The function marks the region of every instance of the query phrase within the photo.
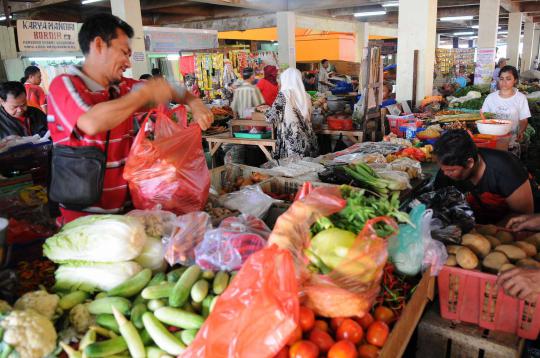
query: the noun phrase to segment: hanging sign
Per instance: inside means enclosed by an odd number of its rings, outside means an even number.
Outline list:
[[[496,48],[479,48],[477,54],[477,58],[474,79],[474,85],[490,84],[492,82],[493,74],[495,67]]]
[[[45,51],[66,52],[79,51],[80,49],[78,42],[78,32],[79,24],[72,22],[46,21],[33,20],[17,20],[17,34],[19,49],[22,52],[41,52]]]
[[[175,54],[181,51],[191,50],[210,49],[218,47],[218,32],[214,30],[206,30],[175,28],[153,27],[144,27],[144,34],[145,50],[152,53]]]

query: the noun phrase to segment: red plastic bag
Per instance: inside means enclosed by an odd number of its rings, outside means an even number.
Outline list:
[[[202,147],[201,129],[196,123],[186,127],[186,117],[179,118],[179,124],[175,123],[162,111],[152,111],[147,116],[136,138],[127,161],[123,176],[128,182],[134,205],[137,209],[151,209],[158,208],[180,214],[202,210],[207,200],[210,183],[210,177]]]
[[[288,251],[272,246],[261,250],[251,256],[246,262],[223,294],[219,298],[214,309],[199,331],[195,339],[188,348],[180,357],[187,358],[223,358],[252,357],[263,358],[275,356],[285,345],[298,324],[299,312],[298,289],[294,271],[293,259]]]
[[[375,225],[381,221],[397,230],[397,224],[392,220],[385,217],[377,218],[367,221],[363,229],[358,235],[353,245],[345,258],[338,267],[326,275],[314,273],[308,269],[309,260],[304,253],[305,249],[309,247],[311,238],[310,228],[319,218],[328,216],[341,210],[346,206],[346,201],[342,198],[340,189],[335,187],[323,187],[315,188],[310,191],[306,184],[297,199],[289,209],[282,215],[278,219],[269,240],[269,244],[276,244],[281,248],[289,250],[294,257],[296,273],[300,283],[300,289],[304,305],[312,309],[319,315],[329,317],[339,317],[362,316],[369,311],[379,291],[384,266],[387,260],[387,241],[376,234]]]

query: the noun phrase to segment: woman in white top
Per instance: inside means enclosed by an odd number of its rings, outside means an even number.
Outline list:
[[[513,121],[512,136],[510,143],[510,151],[519,156],[520,152],[519,148],[519,144],[528,125],[528,119],[531,115],[526,96],[517,90],[516,86],[519,80],[519,76],[516,68],[512,66],[505,66],[501,68],[499,75],[499,90],[488,95],[482,107],[482,112],[488,112],[495,113],[498,119],[505,119]]]

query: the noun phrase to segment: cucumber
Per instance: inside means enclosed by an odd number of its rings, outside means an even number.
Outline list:
[[[141,295],[144,299],[149,299],[147,300],[153,299],[168,298],[170,295],[172,291],[174,286],[172,283],[164,282],[163,283],[145,288],[142,292]]]
[[[124,314],[128,313],[131,307],[130,301],[125,298],[119,297],[106,297],[95,300],[88,304],[88,309],[90,313],[94,315],[105,314],[112,314],[112,308],[113,306],[119,311]]]
[[[131,321],[127,320],[125,316],[120,313],[120,312],[113,308],[113,314],[115,319],[117,323],[121,334],[127,344],[130,355],[135,358],[145,358],[146,354],[145,348],[139,333]]]
[[[123,352],[128,349],[127,345],[123,337],[121,336],[107,340],[93,343],[87,346],[84,350],[84,354],[89,358],[96,357],[104,357]]]
[[[146,347],[146,354],[147,358],[161,358],[170,357],[166,352],[159,348],[154,346],[149,346],[151,347]]]
[[[160,308],[165,306],[166,304],[164,300],[154,299],[149,301],[147,306],[150,311],[154,311]]]
[[[74,291],[64,296],[59,300],[58,305],[61,309],[65,310],[69,310],[78,304],[83,303],[89,296],[87,292],[81,291]]]
[[[219,271],[216,275],[216,276],[213,282],[213,292],[217,295],[222,294],[220,293],[224,292],[227,287],[229,281],[229,277],[228,273],[223,271]]]
[[[185,303],[189,297],[191,289],[200,276],[201,270],[197,265],[193,265],[188,268],[182,275],[174,287],[169,298],[169,305],[173,307],[180,307],[185,304]]]
[[[205,279],[201,279],[194,284],[191,290],[191,297],[194,302],[198,303],[202,302],[207,295],[208,293],[209,287],[209,283]]]
[[[97,339],[97,335],[95,330],[91,329],[89,329],[82,338],[79,343],[79,350],[83,350],[90,344],[94,343]]]
[[[138,295],[137,296],[133,302],[133,306],[134,306],[141,303],[145,304],[146,302],[146,300],[142,297],[142,293]]]
[[[165,273],[161,272],[159,272],[148,282],[147,287],[150,287],[161,283],[165,281],[166,277]]]
[[[139,303],[132,308],[131,313],[131,317],[130,315],[131,320],[135,326],[136,327],[140,329],[144,328],[142,321],[142,317],[143,313],[147,311],[147,305],[143,303]]]
[[[202,305],[202,316],[205,318],[209,316],[211,303],[214,297],[213,295],[209,295],[203,300]]]
[[[151,269],[146,268],[141,271],[134,276],[129,279],[121,284],[113,288],[107,292],[108,296],[129,297],[135,296],[137,294],[148,284],[151,278],[152,274]]]
[[[108,297],[106,292],[100,292],[94,297],[94,301],[95,300],[103,298]]]
[[[178,355],[182,353],[186,347],[181,341],[166,329],[152,313],[147,312],[143,314],[143,321],[145,328],[148,332],[151,337],[158,347],[162,349],[169,354],[174,355]]]
[[[160,321],[166,324],[170,325],[184,329],[199,329],[203,324],[205,319],[201,316],[197,314],[184,311],[180,309],[169,307],[163,307],[158,309],[154,313],[155,317]]]
[[[209,270],[204,270],[202,274],[202,278],[207,279],[205,280],[210,280],[214,279],[215,275],[215,273],[213,271]]]
[[[194,313],[198,313],[198,314],[202,312],[202,302],[191,302],[191,306],[193,307]]]
[[[110,330],[111,330],[119,335],[120,331],[117,323],[116,320],[112,314],[100,314],[96,316],[96,323],[101,326]]]
[[[171,283],[176,283],[184,272],[186,271],[187,267],[181,267],[170,271],[167,275],[167,281]]]
[[[184,344],[188,346],[193,342],[198,332],[198,330],[196,329],[189,329],[181,331],[181,339]]]
[[[146,330],[144,328],[139,331],[139,332],[141,339],[144,345],[147,346],[154,343],[152,339]]]
[[[212,312],[217,302],[219,296],[215,296],[212,300],[212,301],[210,305],[210,313]]]

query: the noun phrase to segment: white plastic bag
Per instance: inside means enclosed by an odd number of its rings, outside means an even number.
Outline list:
[[[268,211],[274,202],[282,202],[272,198],[263,192],[260,186],[256,185],[246,186],[239,191],[224,195],[219,198],[219,204],[231,210],[237,210],[244,214],[251,215],[261,219]]]

